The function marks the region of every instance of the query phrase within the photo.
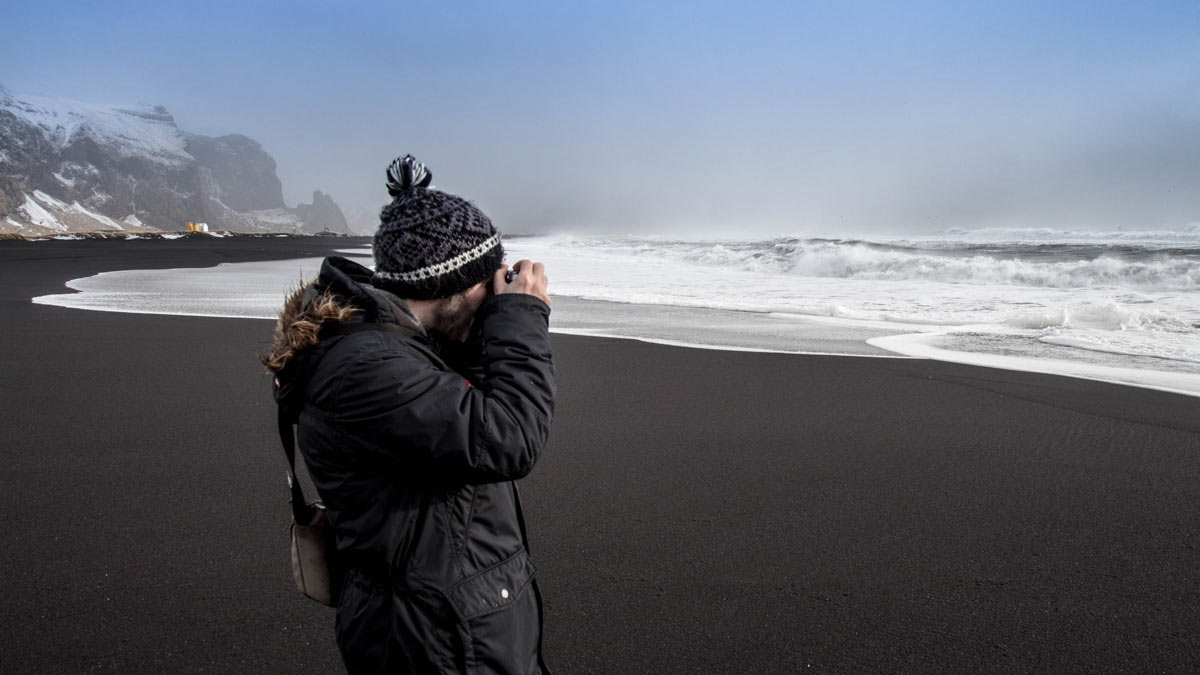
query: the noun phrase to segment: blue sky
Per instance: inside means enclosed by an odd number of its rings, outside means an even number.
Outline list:
[[[164,104],[186,131],[214,135],[241,133],[258,140],[276,158],[289,205],[308,200],[314,188],[330,192],[351,219],[366,229],[384,200],[383,170],[394,155],[411,152],[431,167],[438,187],[474,199],[507,231],[555,229],[774,234],[936,231],[956,227],[1174,228],[1200,220],[1200,2],[910,2],[586,3],[178,2],[48,2],[5,3],[6,39],[0,43],[0,82],[12,91],[99,102]]]

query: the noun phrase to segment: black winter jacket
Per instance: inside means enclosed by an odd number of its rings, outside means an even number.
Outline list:
[[[338,550],[346,570],[336,617],[337,642],[350,673],[497,673],[526,675],[548,673],[541,659],[541,605],[515,481],[531,472],[547,440],[553,411],[554,383],[546,304],[530,295],[508,294],[487,298],[476,315],[477,349],[451,352],[428,337],[400,299],[369,286],[370,270],[343,258],[328,258],[304,297],[307,303],[326,289],[361,311],[355,320],[395,326],[414,334],[371,329],[334,336],[296,354],[279,373],[278,402],[298,417],[298,443],[336,533]]]

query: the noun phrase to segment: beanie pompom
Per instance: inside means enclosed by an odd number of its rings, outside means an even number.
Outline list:
[[[387,187],[389,194],[393,197],[398,197],[406,191],[415,188],[424,188],[429,186],[432,180],[432,173],[422,164],[416,161],[412,155],[406,155],[394,160],[387,169]]]

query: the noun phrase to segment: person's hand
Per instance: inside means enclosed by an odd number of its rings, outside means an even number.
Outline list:
[[[515,274],[511,281],[507,281],[508,265],[502,265],[495,273],[493,279],[493,291],[496,295],[507,293],[522,293],[535,296],[550,306],[551,302],[548,292],[548,278],[545,274],[543,263],[535,263],[529,260],[520,260],[511,267]]]

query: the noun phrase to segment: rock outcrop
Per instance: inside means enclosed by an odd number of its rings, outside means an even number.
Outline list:
[[[312,204],[299,204],[295,210],[306,225],[305,231],[311,233],[324,232],[349,233],[349,227],[342,211],[330,196],[320,191],[314,191]]]

